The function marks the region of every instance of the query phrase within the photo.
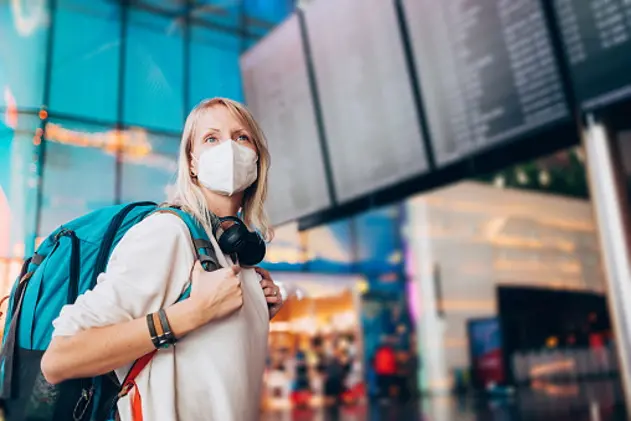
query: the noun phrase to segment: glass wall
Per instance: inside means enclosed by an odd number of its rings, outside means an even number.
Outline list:
[[[0,0],[0,289],[5,292],[19,269],[23,257],[33,252],[39,238],[48,234],[61,223],[102,206],[139,200],[163,201],[175,174],[180,132],[188,111],[203,98],[224,96],[243,100],[238,59],[241,53],[292,12],[293,0],[255,0],[233,1],[212,0],[185,2],[173,0],[152,0],[125,2],[106,0],[48,0],[20,1]]]

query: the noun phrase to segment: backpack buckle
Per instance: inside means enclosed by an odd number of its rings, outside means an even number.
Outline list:
[[[135,384],[132,382],[128,382],[122,386],[117,396],[119,399],[128,395],[128,394],[134,386]]]
[[[64,236],[66,236],[72,233],[72,231],[66,228],[62,228],[54,237],[55,241],[59,241],[60,238]]]
[[[77,402],[76,401],[75,407],[73,413],[73,417],[74,421],[82,421],[92,399],[94,392],[93,385],[87,391],[84,387],[81,392],[81,396]]]

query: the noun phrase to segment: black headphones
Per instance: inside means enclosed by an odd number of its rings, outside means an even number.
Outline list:
[[[215,237],[223,253],[230,255],[236,255],[239,263],[245,266],[253,266],[258,264],[264,259],[266,252],[266,245],[262,237],[257,232],[251,232],[243,221],[236,217],[230,216],[225,217],[218,217],[218,223],[214,224],[213,228]],[[233,222],[230,226],[224,229],[218,237],[217,232],[224,222]]]

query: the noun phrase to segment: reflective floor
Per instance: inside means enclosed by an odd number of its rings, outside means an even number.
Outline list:
[[[325,411],[308,410],[267,413],[261,417],[261,421],[536,421],[622,421],[627,419],[622,397],[622,391],[617,381],[596,381],[578,384],[564,384],[538,383],[527,389],[521,389],[511,396],[482,401],[470,398],[459,398],[443,397],[425,398],[414,404],[401,405],[377,403],[359,407]]]

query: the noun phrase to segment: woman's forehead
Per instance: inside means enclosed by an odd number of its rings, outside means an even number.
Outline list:
[[[202,111],[198,119],[197,124],[199,131],[204,132],[211,130],[222,131],[228,131],[243,130],[247,128],[238,114],[224,105],[217,104],[202,110]]]

